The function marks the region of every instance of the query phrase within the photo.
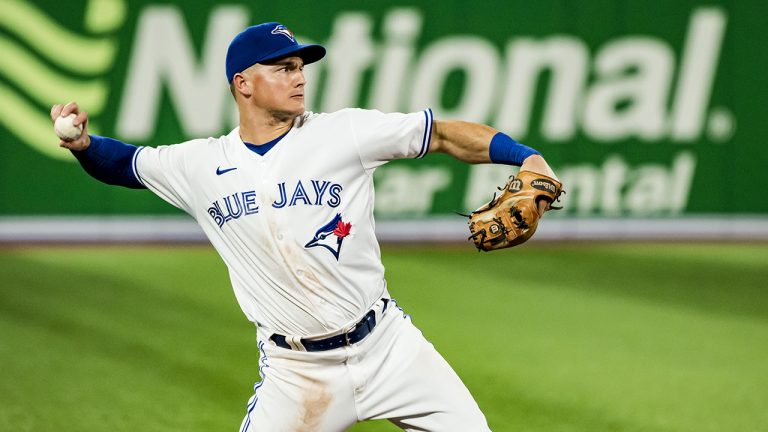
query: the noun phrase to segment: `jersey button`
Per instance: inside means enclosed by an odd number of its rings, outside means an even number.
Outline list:
[[[278,239],[276,240],[282,241],[284,237],[282,233],[278,233],[276,237]]]
[[[300,269],[296,271],[296,275],[300,277],[302,277],[304,274],[303,270]]]

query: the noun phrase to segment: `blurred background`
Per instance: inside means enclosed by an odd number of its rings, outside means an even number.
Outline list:
[[[318,2],[94,0],[0,0],[0,231],[0,413],[0,430],[235,430],[257,374],[252,329],[237,309],[224,267],[191,219],[149,192],[112,188],[90,179],[67,151],[58,148],[48,114],[52,104],[75,101],[90,114],[90,131],[134,144],[155,146],[228,133],[239,120],[224,75],[225,49],[233,36],[250,24],[277,20],[293,31],[300,43],[324,43],[328,57],[306,68],[308,110],[328,112],[352,106],[407,113],[431,107],[436,117],[486,123],[541,151],[564,183],[563,210],[548,213],[533,240],[521,248],[490,254],[475,254],[468,242],[464,213],[484,203],[515,169],[505,166],[462,164],[441,155],[390,163],[376,170],[376,221],[391,290],[467,383],[496,430],[768,431],[768,227],[766,117],[768,50],[763,49],[768,2],[753,0],[687,1],[464,1]],[[361,423],[354,430],[392,430],[387,423]]]
[[[200,233],[188,218],[149,193],[114,189],[86,179],[71,154],[58,148],[48,118],[51,104],[77,101],[91,116],[91,131],[139,145],[161,145],[228,133],[237,123],[236,110],[228,90],[223,67],[227,43],[244,26],[269,20],[281,21],[302,41],[326,44],[329,57],[307,68],[307,109],[326,112],[352,106],[411,113],[431,106],[437,118],[469,120],[488,124],[541,151],[567,186],[563,211],[550,214],[539,236],[543,239],[613,237],[768,238],[765,163],[768,151],[759,138],[768,134],[763,101],[768,97],[768,83],[762,77],[768,53],[760,49],[765,1],[693,2],[600,1],[483,2],[449,2],[437,7],[423,2],[380,2],[363,6],[345,2],[246,2],[86,0],[64,2],[3,0],[1,13],[0,126],[6,155],[0,160],[0,237],[5,240],[68,236],[80,241],[115,236],[125,240],[201,239]],[[398,161],[377,169],[376,213],[384,240],[419,237],[459,241],[465,232],[453,213],[478,208],[513,169],[490,165],[469,166],[437,155],[420,162]]]

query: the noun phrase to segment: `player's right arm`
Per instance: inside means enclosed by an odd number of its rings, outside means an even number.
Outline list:
[[[60,140],[59,146],[70,150],[87,173],[96,179],[106,184],[122,186],[135,189],[141,189],[146,188],[139,179],[135,169],[134,157],[140,148],[111,138],[88,135],[87,131],[88,113],[80,112],[76,103],[73,102],[65,105],[54,105],[51,110],[51,118],[54,122],[60,115],[66,116],[72,113],[76,114],[74,125],[84,125],[80,136],[73,140]]]

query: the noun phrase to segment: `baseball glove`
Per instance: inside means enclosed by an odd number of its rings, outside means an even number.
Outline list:
[[[535,233],[541,215],[539,211],[539,202],[546,201],[546,209],[558,210],[562,207],[551,206],[563,192],[561,183],[547,176],[527,171],[520,171],[517,177],[511,176],[509,180],[498,197],[494,195],[492,200],[469,215],[469,229],[471,234],[470,238],[479,250],[488,251],[515,246],[525,242]]]

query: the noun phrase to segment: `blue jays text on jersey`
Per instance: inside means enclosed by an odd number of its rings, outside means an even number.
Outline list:
[[[286,182],[282,182],[276,185],[279,198],[272,203],[272,207],[277,209],[299,205],[313,205],[317,206],[326,205],[332,208],[338,207],[342,203],[340,194],[343,188],[340,184],[325,180],[314,180],[306,181],[298,180],[295,185],[290,184],[286,187]],[[223,197],[213,202],[206,211],[221,229],[228,221],[245,216],[259,213],[259,207],[256,202],[256,190],[250,190],[235,193]],[[306,187],[305,184],[311,184],[311,188]]]

